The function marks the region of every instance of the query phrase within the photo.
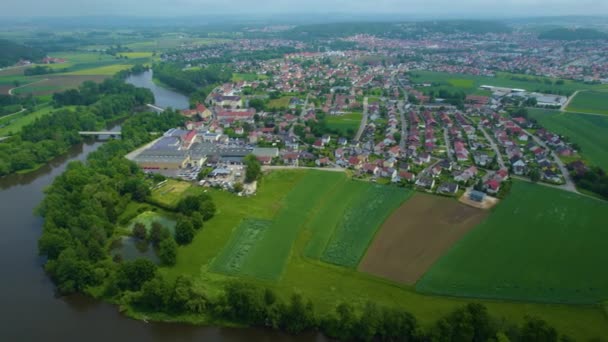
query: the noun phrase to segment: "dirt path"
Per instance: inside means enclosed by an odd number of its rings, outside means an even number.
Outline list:
[[[44,79],[30,83],[16,87],[9,89],[8,94],[12,96],[14,96],[13,91],[16,89],[22,88],[28,86],[42,82],[47,81],[50,79],[46,78]]]
[[[19,114],[25,111],[27,109],[23,108],[21,110],[15,113],[14,113],[7,115],[6,115],[1,118],[8,118],[15,115]]]
[[[577,90],[570,96],[566,102],[560,109],[560,111],[564,112],[569,105],[571,101],[575,98],[580,91],[581,90]]]

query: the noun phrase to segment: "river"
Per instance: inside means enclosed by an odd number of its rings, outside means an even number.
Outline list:
[[[0,179],[0,269],[2,273],[0,284],[0,340],[5,341],[225,341],[298,341],[325,340],[322,336],[315,334],[292,336],[266,329],[242,329],[196,326],[172,323],[147,323],[127,318],[119,313],[117,307],[81,296],[59,297],[55,295],[54,286],[43,270],[43,259],[37,254],[37,241],[41,235],[43,220],[32,213],[44,197],[44,189],[52,183],[53,179],[62,173],[71,160],[85,160],[87,155],[101,146],[101,141],[89,142],[72,147],[67,154],[55,159],[37,171],[24,175],[12,175]]]
[[[187,96],[181,94],[166,88],[160,86],[153,82],[153,71],[151,70],[138,74],[131,75],[124,81],[137,87],[144,87],[150,89],[153,93],[155,97],[155,105],[164,108],[170,107],[174,109],[189,109],[189,100]]]

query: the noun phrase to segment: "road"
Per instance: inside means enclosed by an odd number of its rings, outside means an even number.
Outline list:
[[[364,131],[367,124],[368,116],[368,97],[364,97],[363,104],[363,115],[359,129],[355,137],[354,141],[359,141]]]
[[[523,132],[530,136],[534,141],[545,149],[550,151],[555,163],[558,165],[566,183],[562,186],[565,190],[581,194],[577,190],[575,185],[570,176],[570,174],[565,165],[552,149],[551,149],[541,140],[538,137],[524,129]]]
[[[454,157],[452,152],[451,145],[448,134],[448,130],[447,127],[445,127],[443,128],[444,136],[444,143],[445,141],[447,155],[449,160],[453,162],[454,161]]]
[[[397,106],[400,113],[401,127],[401,133],[400,148],[403,154],[406,150],[407,130],[407,123],[405,117],[405,112],[404,108],[405,104],[405,101],[399,101]]]
[[[262,170],[264,171],[281,170],[314,170],[324,171],[335,172],[345,172],[346,170],[345,168],[335,167],[308,167],[288,166],[262,166]]]
[[[488,134],[483,128],[480,124],[477,129],[480,129],[484,135],[486,139],[491,145],[491,146],[495,153],[496,154],[498,163],[501,169],[506,168],[505,165],[502,155],[499,148],[498,147],[495,142]]]
[[[574,98],[574,97],[581,91],[577,90],[570,96],[566,102],[560,109],[560,111],[564,112],[570,103]]]

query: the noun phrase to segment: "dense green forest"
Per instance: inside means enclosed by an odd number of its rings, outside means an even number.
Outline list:
[[[59,109],[23,127],[20,133],[11,137],[0,145],[0,176],[20,171],[36,168],[63,153],[70,147],[81,142],[83,138],[79,136],[78,131],[104,128],[107,122],[126,116],[136,107],[154,101],[153,95],[149,90],[132,86],[117,79],[109,79],[100,84],[92,82],[85,82],[77,89],[73,89],[60,93],[56,93],[53,97],[55,104]],[[75,108],[61,108],[64,106],[80,106]]]
[[[0,68],[13,65],[22,59],[33,61],[41,60],[45,55],[43,51],[39,49],[15,43],[11,41],[4,39],[0,39]]]
[[[23,108],[29,109],[33,107],[35,101],[31,95],[24,97],[19,97],[1,94],[0,95],[0,117],[18,112]]]
[[[608,39],[608,34],[594,29],[578,28],[579,29],[560,28],[551,30],[542,33],[538,35],[540,39],[553,40],[564,40],[568,41],[581,40],[589,40]]]

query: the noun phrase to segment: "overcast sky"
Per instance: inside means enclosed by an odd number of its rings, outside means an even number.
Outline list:
[[[378,14],[387,13],[407,16],[492,17],[521,16],[530,17],[554,15],[593,15],[604,16],[608,15],[608,0],[51,0],[6,0],[2,6],[1,16],[23,17],[38,16],[87,16],[110,15],[139,16],[186,16],[212,14],[223,14],[294,13],[302,12],[311,13],[333,12],[367,14]]]

